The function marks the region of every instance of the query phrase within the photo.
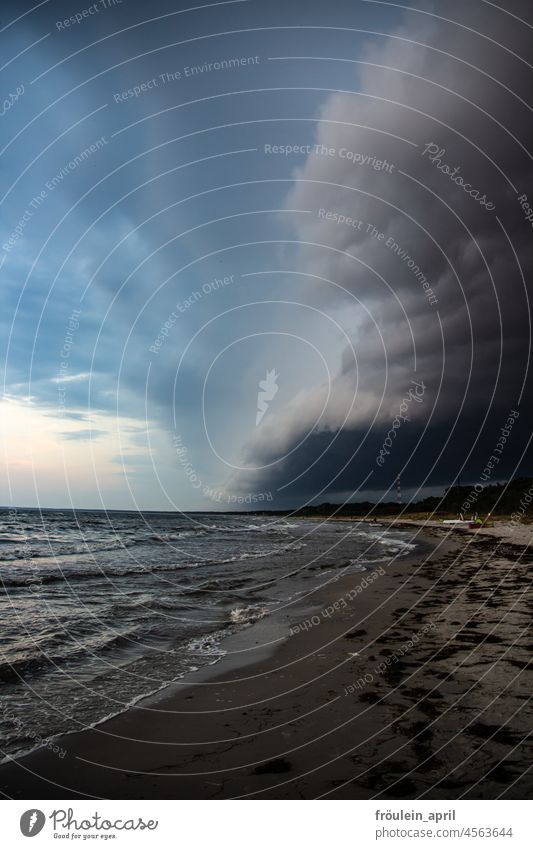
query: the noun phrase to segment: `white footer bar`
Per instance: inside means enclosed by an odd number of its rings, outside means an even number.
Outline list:
[[[504,849],[531,849],[533,842],[532,828],[527,816],[528,801],[396,801],[390,802],[358,801],[280,801],[273,800],[211,801],[131,801],[5,801],[1,804],[2,844],[7,847],[29,846],[42,847],[78,844],[85,845],[132,847],[180,847],[208,849],[334,849],[378,847],[408,847],[412,849],[433,849],[449,847],[500,847]],[[28,843],[35,836],[35,844]]]

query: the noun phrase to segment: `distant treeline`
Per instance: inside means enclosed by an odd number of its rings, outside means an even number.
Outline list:
[[[297,515],[335,515],[363,516],[368,515],[377,516],[416,513],[434,513],[438,515],[457,515],[464,512],[466,518],[476,513],[483,517],[490,512],[495,516],[510,515],[518,510],[524,515],[533,517],[533,478],[519,477],[507,483],[488,485],[475,484],[466,486],[454,486],[446,488],[442,497],[431,497],[405,504],[390,501],[379,504],[368,502],[357,502],[341,505],[327,502],[314,506],[309,506],[297,511]]]

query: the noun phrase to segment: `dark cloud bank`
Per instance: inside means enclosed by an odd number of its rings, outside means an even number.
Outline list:
[[[531,472],[531,455],[527,447],[531,429],[530,328],[529,292],[532,267],[532,231],[522,195],[532,198],[531,113],[527,89],[531,76],[531,49],[526,26],[486,5],[435,3],[432,13],[459,21],[456,26],[432,16],[413,13],[382,42],[370,44],[354,67],[360,75],[360,93],[331,93],[323,108],[315,147],[303,167],[296,169],[287,207],[314,210],[297,230],[301,268],[323,279],[309,285],[324,310],[340,297],[338,289],[324,281],[332,281],[346,289],[340,298],[349,310],[354,298],[365,307],[353,340],[358,362],[347,349],[343,369],[334,379],[331,403],[321,425],[294,454],[264,472],[245,477],[247,488],[275,488],[297,477],[295,484],[283,490],[283,499],[296,502],[321,491],[321,501],[335,492],[346,497],[366,479],[362,489],[382,491],[392,485],[399,472],[405,488],[437,486],[479,478],[504,428],[510,435],[491,472],[497,481],[521,469]],[[290,411],[273,417],[245,450],[248,461],[266,463],[274,461],[282,432],[284,449],[289,450],[309,428],[315,409],[314,393],[302,393]],[[390,437],[384,463],[376,460],[413,379],[424,382],[423,402],[411,405],[409,415]],[[357,367],[358,395],[345,427],[337,428],[341,408],[348,408]],[[370,166],[339,155],[343,149],[377,157]],[[511,434],[505,423],[513,410]],[[339,223],[339,216],[351,217],[355,221]]]
[[[293,270],[299,277],[282,278],[275,289],[334,318],[346,332],[324,412],[319,415],[329,387],[309,369],[308,380],[268,414],[240,446],[239,462],[256,470],[233,472],[213,466],[212,475],[234,493],[273,491],[278,505],[384,493],[400,473],[405,490],[478,480],[513,412],[509,437],[493,468],[494,481],[518,472],[531,473],[530,289],[533,233],[527,203],[533,206],[532,111],[530,100],[533,61],[529,3],[513,2],[504,11],[489,3],[452,2],[425,3],[420,11],[403,11],[378,3],[287,4],[249,5],[212,11],[211,31],[306,24],[327,29],[278,31],[202,43],[203,56],[255,53],[300,57],[253,67],[247,80],[218,77],[198,84],[197,96],[241,88],[279,86],[280,92],[204,104],[201,112],[171,112],[157,123],[150,121],[105,150],[107,172],[129,157],[189,129],[257,117],[257,128],[241,130],[224,148],[306,142],[306,155],[267,158],[224,165],[235,181],[284,177],[288,180],[252,188],[248,209],[306,210],[306,215],[272,217],[277,238],[291,243],[290,247],[269,248],[265,269]],[[261,219],[237,220],[215,234],[200,230],[187,239],[185,257],[166,247],[134,274],[102,334],[93,362],[92,348],[103,312],[131,270],[176,234],[175,213],[160,218],[114,252],[96,277],[93,302],[87,302],[73,360],[80,370],[93,369],[93,408],[114,409],[114,383],[126,336],[132,330],[128,355],[121,364],[121,398],[143,410],[146,384],[148,414],[173,435],[175,414],[197,435],[194,463],[208,466],[212,456],[203,436],[199,392],[206,365],[223,342],[211,336],[209,354],[183,369],[178,404],[175,393],[177,354],[170,342],[161,349],[149,383],[146,379],[147,349],[176,299],[176,289],[164,289],[156,306],[148,300],[156,284],[173,275],[179,264],[239,240],[268,238]],[[46,78],[72,87],[116,63],[118,70],[98,78],[59,108],[85,114],[137,81],[162,71],[160,54],[124,67],[123,59],[160,46],[161,27],[134,28],[120,39],[106,39],[111,29],[132,26],[147,16],[145,4],[124,2],[120,19],[99,15],[90,37],[104,39],[97,51],[85,51]],[[136,224],[187,193],[212,187],[210,164],[200,169],[159,180],[145,192],[136,194],[84,242],[87,252],[65,281],[65,304],[40,328],[43,350],[33,364],[37,398],[48,405],[55,389],[48,384],[77,268],[88,279],[102,257]],[[171,146],[106,180],[106,202],[91,194],[83,207],[88,222],[135,183],[176,164]],[[101,113],[95,137],[124,124],[133,107],[153,112],[168,105],[166,91]],[[35,73],[85,44],[81,25],[59,47],[57,38],[44,41]],[[209,31],[205,18],[180,17],[164,23],[168,43]],[[189,208],[179,227],[238,209],[230,192],[214,210]],[[57,4],[53,13],[45,6],[23,24],[36,37],[72,4]],[[13,379],[22,380],[27,371],[28,341],[21,333],[14,340]],[[313,109],[317,123],[260,126],[259,118],[308,118]],[[77,199],[77,179],[96,179],[81,169],[60,191]],[[72,415],[84,419],[82,391],[71,388]],[[302,320],[300,333],[320,348],[319,334]],[[216,301],[204,298],[194,314],[208,317]],[[197,45],[194,53],[179,52],[176,67],[201,56]],[[220,387],[219,430],[225,429],[224,386]],[[226,306],[239,305],[239,290],[230,287]],[[208,155],[225,146],[203,151],[204,136],[190,142]],[[88,131],[82,130],[73,147],[83,149]],[[244,377],[237,372],[227,376],[233,384]],[[152,14],[172,10],[163,3]],[[257,221],[257,232],[242,231]]]

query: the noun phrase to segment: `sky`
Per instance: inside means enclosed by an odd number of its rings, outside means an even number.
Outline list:
[[[395,499],[398,476],[406,499],[436,493],[453,483],[486,484],[533,472],[531,458],[530,293],[533,219],[531,10],[527,1],[425,2],[411,6],[373,0],[197,3],[125,0],[5,2],[1,11],[2,63],[0,245],[2,349],[2,464],[0,504],[22,506],[163,510],[210,510],[288,507],[331,501]]]

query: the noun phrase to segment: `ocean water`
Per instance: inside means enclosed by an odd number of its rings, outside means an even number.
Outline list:
[[[0,759],[35,748],[42,739],[97,723],[191,671],[222,658],[224,637],[262,618],[303,601],[314,588],[346,572],[373,569],[413,550],[410,534],[376,524],[340,523],[262,515],[184,514],[17,509],[0,511]]]

